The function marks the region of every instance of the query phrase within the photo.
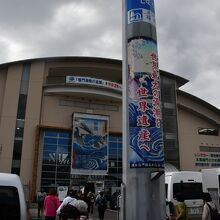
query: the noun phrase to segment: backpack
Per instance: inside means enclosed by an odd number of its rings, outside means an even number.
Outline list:
[[[70,204],[68,204],[64,206],[60,211],[60,217],[64,220],[70,218],[76,219],[77,218],[80,216],[80,213],[77,208]]]
[[[100,206],[104,208],[105,210],[107,205],[107,203],[106,205],[107,201],[106,199],[103,195],[103,197],[100,197]]]
[[[208,203],[206,203],[209,208],[211,216],[211,220],[220,220],[220,214],[219,214],[217,209],[216,206],[214,210]]]

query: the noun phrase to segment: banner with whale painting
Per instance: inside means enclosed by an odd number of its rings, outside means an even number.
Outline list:
[[[109,129],[109,117],[107,116],[91,114],[75,113],[73,115],[73,130],[72,143],[71,170],[71,174],[100,175],[106,175],[108,171],[108,151]]]

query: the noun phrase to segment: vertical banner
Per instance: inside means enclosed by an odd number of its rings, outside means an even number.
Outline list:
[[[164,163],[163,134],[161,115],[160,86],[160,80],[158,64],[157,41],[156,33],[155,16],[154,0],[123,0],[123,40],[123,133],[123,175],[122,196],[123,200],[121,209],[123,220],[131,220],[136,219],[153,220],[165,219],[165,192]]]
[[[151,32],[143,32],[140,37],[132,34],[127,39],[127,71],[128,93],[129,135],[129,145],[130,151],[129,160],[130,168],[164,168],[164,156],[161,117],[160,88],[160,80],[158,64],[158,58],[156,38],[155,36],[150,36]],[[155,30],[155,21],[154,2],[150,0],[127,0],[127,25],[132,27],[132,31],[137,30],[139,26],[144,29],[146,25],[151,27],[151,30]]]
[[[99,175],[103,175],[107,174],[108,168],[108,151],[109,129],[109,116],[96,115],[88,114],[74,113],[73,118],[73,126],[72,147],[72,151],[71,174]]]

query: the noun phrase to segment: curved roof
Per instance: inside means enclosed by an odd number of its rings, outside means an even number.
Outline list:
[[[188,98],[202,105],[203,106],[204,106],[208,109],[220,115],[220,109],[218,109],[218,108],[203,100],[193,95],[181,90],[177,90],[177,93],[184,97]]]
[[[182,109],[189,112],[194,115],[200,118],[205,120],[218,128],[220,128],[220,109],[219,109],[203,100],[195,96],[181,90],[177,90],[177,94],[181,97],[185,98],[191,101],[191,105],[189,102],[189,104],[182,102],[178,102],[177,104],[179,109]],[[202,109],[205,109],[209,111],[205,111]],[[193,104],[197,104],[197,106],[196,106]]]
[[[109,58],[96,57],[92,57],[74,56],[59,56],[55,57],[49,57],[33,58],[29,59],[21,60],[10,62],[0,64],[0,68],[4,68],[9,66],[10,65],[15,64],[32,62],[39,61],[51,62],[70,61],[90,62],[94,62],[103,63],[113,64],[122,66],[122,60]],[[160,74],[165,76],[169,78],[175,79],[177,83],[178,88],[188,82],[188,80],[184,78],[171,73],[163,70],[160,70]]]
[[[96,57],[90,57],[72,56],[59,56],[55,57],[46,57],[34,58],[22,60],[14,61],[0,64],[0,68],[3,67],[10,66],[8,65],[20,63],[25,63],[39,61],[52,62],[57,61],[73,61],[73,60],[77,61],[81,61],[86,62],[86,61],[93,62],[116,64],[121,65],[122,63],[122,61],[117,59],[106,58]]]

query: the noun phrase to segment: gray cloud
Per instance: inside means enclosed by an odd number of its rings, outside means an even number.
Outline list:
[[[0,63],[18,60],[38,57],[59,56],[87,56],[106,57],[120,59],[122,58],[122,0],[95,0],[91,1],[87,0],[22,0],[0,0],[1,4],[0,11],[0,44],[1,48],[0,57]],[[207,101],[216,106],[220,107],[220,101],[215,97],[218,92],[218,82],[220,82],[220,74],[218,74],[220,66],[220,32],[219,28],[220,14],[220,4],[219,0],[208,1],[204,0],[155,0],[159,58],[159,62],[160,68],[172,73],[182,76],[190,80],[182,89],[199,97]]]
[[[156,15],[157,19],[157,32],[158,38],[159,60],[160,68],[174,73],[190,80],[190,82],[183,87],[184,90],[193,94],[207,101],[216,106],[220,107],[220,102],[216,98],[218,84],[220,81],[219,71],[220,45],[220,33],[219,26],[220,14],[219,16],[220,2],[217,0],[210,1],[200,0],[183,0],[159,0],[155,2],[157,11]]]

